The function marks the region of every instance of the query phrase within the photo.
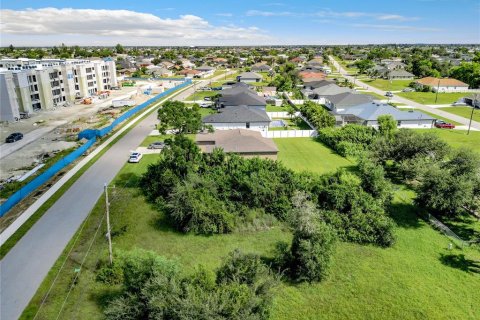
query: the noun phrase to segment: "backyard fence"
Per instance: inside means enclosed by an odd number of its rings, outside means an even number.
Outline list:
[[[292,138],[311,137],[316,137],[317,135],[317,131],[315,130],[279,130],[277,131],[272,131],[262,132],[262,136],[266,138]]]
[[[97,137],[102,137],[111,132],[117,125],[131,117],[138,112],[151,104],[168,95],[174,91],[187,86],[191,83],[191,79],[187,79],[186,81],[179,85],[163,92],[143,103],[128,111],[114,121],[107,127],[100,129],[88,129],[79,133],[78,138],[80,140],[84,138],[88,140],[88,141],[78,148],[56,162],[49,168],[13,194],[5,202],[0,205],[0,218],[4,215],[17,204],[50,179],[68,165],[74,161],[88,150],[96,141]]]

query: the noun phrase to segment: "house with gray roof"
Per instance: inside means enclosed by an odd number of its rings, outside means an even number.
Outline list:
[[[329,96],[325,98],[325,104],[331,111],[337,112],[345,109],[351,107],[368,103],[370,103],[374,100],[373,96],[366,94],[358,94],[347,92]]]
[[[231,106],[219,109],[217,113],[209,115],[203,118],[202,121],[205,125],[209,125],[213,126],[215,130],[244,129],[248,129],[258,131],[268,131],[268,128],[271,121],[265,110],[249,107],[245,105],[240,105],[236,106]]]
[[[254,72],[268,72],[272,70],[272,67],[266,64],[261,63],[257,63],[259,64],[256,64],[251,67],[251,71]]]
[[[402,128],[432,128],[434,124],[435,120],[432,116],[416,111],[402,111],[390,105],[374,101],[338,110],[335,113],[337,124],[343,125],[352,123],[375,127],[378,128],[378,117],[382,115],[391,115],[397,122],[397,127]],[[340,124],[338,119],[341,119]]]
[[[262,75],[259,74],[254,72],[244,72],[237,76],[237,81],[240,82],[248,83],[251,82],[261,82],[263,78]]]
[[[386,78],[390,80],[412,80],[414,79],[414,75],[413,74],[402,69],[398,69],[400,70],[394,70],[390,71],[386,74]]]
[[[233,106],[238,106],[242,105],[261,110],[265,111],[266,107],[266,102],[265,98],[257,94],[257,92],[253,90],[245,83],[235,83],[231,88],[227,89],[221,91],[221,97],[218,98],[216,104],[217,108],[223,108]]]
[[[341,87],[333,83],[331,83],[331,84],[319,87],[314,89],[309,92],[304,92],[308,94],[308,98],[313,99],[324,99],[328,97],[328,96],[332,96],[344,93],[352,93],[356,92],[354,90],[347,87]],[[323,101],[319,103],[325,103],[325,101]]]
[[[223,149],[224,152],[238,154],[244,157],[257,157],[275,159],[277,159],[278,149],[273,140],[263,137],[260,132],[256,131],[241,129],[234,129],[232,130],[219,130],[212,133],[204,133],[196,135],[196,142],[200,149],[205,153],[210,153],[217,148]]]
[[[312,81],[304,83],[303,89],[307,89],[312,90],[323,86],[327,86],[333,84],[335,84],[335,82],[331,80],[315,80],[317,81]]]

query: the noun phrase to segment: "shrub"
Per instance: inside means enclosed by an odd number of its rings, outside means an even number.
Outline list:
[[[336,121],[334,116],[329,113],[324,107],[311,101],[305,101],[303,105],[301,106],[300,111],[317,130],[320,130],[321,128],[332,127],[334,126]]]

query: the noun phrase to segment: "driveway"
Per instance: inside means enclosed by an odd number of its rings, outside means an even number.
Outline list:
[[[469,122],[470,120],[466,118],[444,111],[435,108],[430,106],[421,104],[416,102],[394,94],[391,100],[414,107],[416,109],[422,110],[460,123],[468,128]],[[367,84],[350,75],[331,55],[330,58],[334,65],[339,71],[341,75],[356,85],[380,95],[385,96],[386,92],[377,88]],[[471,127],[475,129],[480,130],[480,122],[472,121]]]

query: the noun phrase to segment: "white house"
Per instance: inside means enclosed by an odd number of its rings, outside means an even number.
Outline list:
[[[252,82],[261,82],[263,78],[262,75],[259,74],[254,72],[244,72],[237,76],[237,81],[239,82],[243,82],[247,83]]]
[[[426,86],[431,87],[432,91],[437,92],[468,92],[468,84],[462,82],[456,79],[450,78],[442,78],[426,77],[416,81],[417,84],[421,86]]]
[[[263,110],[242,105],[240,106],[231,106],[220,109],[218,113],[209,115],[203,118],[202,121],[204,124],[213,126],[217,130],[242,129],[247,129],[264,132],[268,131],[268,128],[271,121],[266,112]]]

